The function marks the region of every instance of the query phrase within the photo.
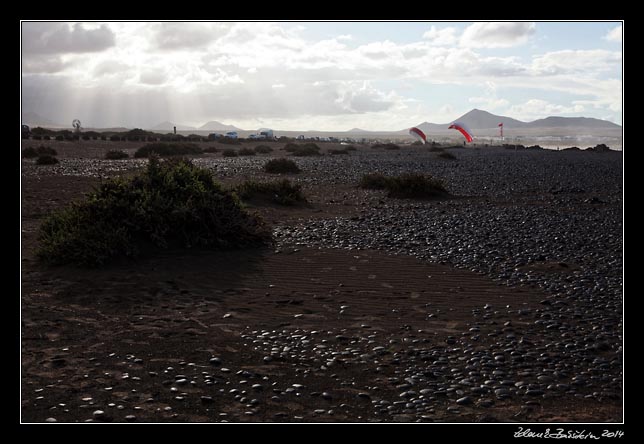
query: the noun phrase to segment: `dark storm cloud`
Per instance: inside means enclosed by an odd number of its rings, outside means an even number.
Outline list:
[[[22,26],[22,55],[41,54],[82,53],[103,51],[115,45],[115,36],[111,29],[105,24],[96,29],[87,29],[83,24],[77,23],[72,25],[65,23],[37,22],[24,22]]]

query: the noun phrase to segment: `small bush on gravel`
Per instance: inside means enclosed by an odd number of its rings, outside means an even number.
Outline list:
[[[49,215],[40,227],[38,257],[48,263],[99,266],[117,257],[134,257],[142,252],[162,249],[199,247],[213,250],[259,246],[270,243],[271,236],[260,217],[246,213],[235,195],[223,189],[208,170],[194,166],[188,159],[176,159],[160,162],[156,156],[152,156],[145,171],[129,179],[117,178],[107,180],[87,195],[84,201],[74,203]]]
[[[52,155],[44,154],[43,155],[39,155],[36,161],[36,164],[41,165],[50,165],[59,163],[58,159]]]
[[[360,188],[373,189],[387,189],[389,197],[402,198],[428,198],[442,196],[448,194],[443,182],[430,176],[426,176],[421,174],[403,174],[399,176],[386,176],[380,173],[364,174],[359,184]]]
[[[407,198],[428,198],[446,195],[447,191],[444,186],[443,182],[430,176],[426,176],[421,174],[402,174],[402,175],[390,178],[387,182],[388,197]]]
[[[453,154],[449,152],[443,151],[438,154],[438,157],[448,160],[455,160],[458,158]]]
[[[216,153],[220,150],[213,146],[210,146],[203,149],[204,154],[205,153]]]
[[[301,157],[306,156],[315,156],[320,155],[320,149],[318,145],[314,143],[298,144],[292,143],[288,143],[284,148],[285,151],[290,152],[293,156],[297,156]]]
[[[359,186],[366,189],[377,189],[375,190],[384,189],[387,187],[388,177],[380,173],[372,173],[363,175],[360,181]]]
[[[241,156],[252,156],[256,155],[256,153],[253,149],[247,148],[242,148],[238,151],[238,155]]]
[[[332,155],[348,155],[349,153],[350,152],[346,149],[330,149],[328,152]]]
[[[356,151],[357,149],[356,147],[352,145],[348,145],[347,147],[346,145],[344,149],[348,151]]]
[[[376,149],[394,150],[399,150],[400,148],[400,146],[393,143],[389,143],[383,144],[379,143],[372,146],[371,148]]]
[[[236,150],[229,148],[225,149],[222,152],[223,157],[237,157],[238,155]]]
[[[291,160],[283,158],[277,159],[272,159],[267,162],[264,166],[264,170],[269,173],[298,173],[301,171],[297,164]]]
[[[248,200],[256,198],[261,198],[269,200],[274,203],[282,205],[290,206],[306,202],[306,198],[301,191],[301,186],[297,184],[292,184],[287,178],[280,181],[270,182],[261,182],[249,180],[242,183],[235,188],[235,191],[242,200]]]
[[[259,154],[267,154],[273,151],[274,150],[270,147],[266,145],[259,145],[254,148],[254,151]]]
[[[36,149],[32,147],[29,147],[22,150],[22,157],[25,158],[34,158],[38,156],[38,153]]]
[[[46,147],[42,145],[36,148],[31,147],[24,149],[22,153],[22,157],[27,158],[31,158],[43,155],[55,156],[58,154],[56,150],[50,147]]]
[[[135,158],[143,158],[148,156],[153,153],[162,157],[169,156],[182,156],[200,154],[203,152],[196,144],[190,143],[169,143],[159,142],[157,143],[151,143],[143,146],[136,151],[134,155]]]
[[[218,142],[222,144],[233,145],[241,145],[241,143],[239,140],[226,137],[221,138],[217,139]]]
[[[129,157],[127,153],[123,151],[119,150],[109,150],[105,155],[105,159],[110,160],[116,160],[125,159]]]

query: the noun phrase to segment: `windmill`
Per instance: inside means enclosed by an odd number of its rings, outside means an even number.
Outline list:
[[[79,119],[74,119],[72,123],[73,127],[74,127],[74,131],[76,134],[80,134],[81,130],[81,123]]]

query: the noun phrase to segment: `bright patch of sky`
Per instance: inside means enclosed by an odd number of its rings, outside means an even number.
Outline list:
[[[554,115],[595,117],[622,124],[622,62],[623,22],[185,22],[110,22],[102,23],[22,22],[22,111],[38,114],[54,122],[66,122],[79,117],[86,127],[150,127],[163,121],[198,127],[211,119],[251,130],[263,126],[286,130],[345,130],[355,127],[372,130],[400,130],[426,121],[445,124],[474,108],[527,121]]]

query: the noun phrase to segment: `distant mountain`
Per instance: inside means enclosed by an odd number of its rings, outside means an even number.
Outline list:
[[[353,128],[345,132],[350,133],[365,133],[370,132],[369,130],[365,130],[358,128]]]
[[[244,131],[239,128],[232,125],[224,124],[220,122],[216,121],[210,121],[205,124],[199,127],[198,130],[203,131]]]
[[[176,126],[177,131],[185,131],[196,130],[195,127],[177,124],[168,121],[164,121],[154,126],[146,129],[154,131],[173,131],[174,127]]]
[[[30,126],[31,127],[35,127],[39,126],[46,127],[55,127],[59,128],[61,127],[65,127],[65,125],[59,124],[52,121],[34,112],[24,112],[22,115],[22,123]],[[69,125],[71,129],[71,121]]]
[[[503,123],[505,127],[520,128],[524,128],[530,124],[508,117],[495,115],[486,111],[474,109],[454,120],[464,123],[468,127],[473,130],[476,129],[485,129],[497,127],[499,123]]]
[[[540,127],[538,128],[559,127],[578,127],[598,129],[602,129],[606,128],[617,129],[621,128],[621,126],[609,121],[594,118],[578,117],[556,117],[553,116],[543,119],[536,120],[527,124],[530,128]]]
[[[474,109],[451,122],[458,121],[463,123],[472,130],[491,129],[497,128],[499,123],[503,123],[505,129],[561,128],[607,129],[619,129],[621,126],[609,121],[592,118],[580,117],[557,117],[553,116],[529,122],[525,122],[505,116],[496,115],[479,109]],[[439,124],[424,122],[415,126],[425,132],[434,132],[447,129],[450,123]],[[408,132],[408,128],[400,131],[398,133]]]

